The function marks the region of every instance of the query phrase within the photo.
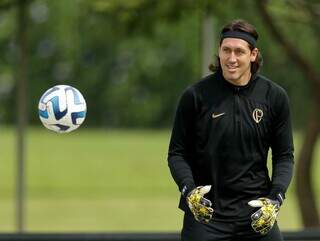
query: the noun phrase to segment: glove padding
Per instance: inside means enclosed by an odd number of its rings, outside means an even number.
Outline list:
[[[211,201],[203,197],[204,195],[210,191],[211,187],[211,185],[206,185],[208,186],[200,186],[194,189],[187,195],[186,199],[189,207],[194,216],[197,221],[203,223],[207,223],[211,220],[213,212],[213,209],[211,208],[212,204]]]
[[[249,205],[253,207],[259,207],[261,208],[251,215],[251,219],[252,221],[251,225],[254,231],[263,235],[267,234],[273,226],[276,220],[278,213],[280,209],[280,202],[276,200],[272,200],[267,198],[259,198],[259,199],[248,202]]]

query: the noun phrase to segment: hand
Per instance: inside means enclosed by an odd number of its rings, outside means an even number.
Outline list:
[[[200,186],[194,189],[187,195],[186,199],[189,207],[194,216],[197,221],[203,223],[207,223],[211,220],[213,212],[213,209],[211,208],[212,204],[211,201],[203,197],[204,195],[210,191],[211,187],[211,185],[206,185],[208,186]]]
[[[248,202],[249,205],[253,207],[259,207],[261,208],[251,215],[252,222],[251,225],[254,231],[259,233],[263,235],[267,234],[269,231],[273,226],[276,220],[280,207],[280,202],[276,200],[272,200],[267,198],[259,198],[259,199]]]

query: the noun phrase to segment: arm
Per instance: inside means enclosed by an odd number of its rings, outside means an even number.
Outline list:
[[[188,88],[184,93],[181,98],[177,109],[174,123],[169,147],[168,160],[168,164],[172,175],[188,205],[196,220],[202,223],[208,223],[212,217],[213,212],[211,201],[203,197],[207,193],[211,190],[211,185],[196,187],[193,176],[192,169],[192,160],[194,160],[194,129],[196,114],[196,99],[192,88]]]
[[[196,112],[196,103],[194,94],[191,88],[188,88],[181,97],[177,108],[170,141],[168,155],[168,164],[173,178],[184,196],[197,186],[195,186],[193,175],[191,168],[191,162],[193,154],[193,150],[194,146],[193,143],[194,127]]]
[[[274,108],[274,119],[272,131],[271,145],[272,153],[272,165],[273,169],[272,174],[272,185],[271,190],[269,196],[270,199],[276,200],[278,199],[281,204],[285,197],[285,193],[290,183],[292,177],[293,171],[293,150],[294,152],[293,141],[291,123],[290,118],[289,101],[288,97],[284,90],[280,89],[281,90],[278,95],[275,99]]]
[[[252,223],[251,223],[253,230],[264,235],[264,234],[268,233],[273,226],[275,222],[281,205],[284,200],[286,191],[291,181],[293,170],[293,142],[288,97],[283,89],[279,89],[278,95],[273,98],[274,102],[272,109],[273,118],[271,142],[272,156],[272,186],[269,195],[265,198],[260,198],[256,200],[252,200],[248,204],[253,207],[260,208],[251,215]]]

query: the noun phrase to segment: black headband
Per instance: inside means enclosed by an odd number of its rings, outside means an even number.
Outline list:
[[[255,48],[256,46],[256,40],[253,36],[248,33],[237,31],[228,31],[221,34],[221,40],[225,39],[226,38],[237,38],[242,39],[246,41],[252,46]]]

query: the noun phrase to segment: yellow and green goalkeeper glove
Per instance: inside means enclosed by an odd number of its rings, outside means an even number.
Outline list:
[[[276,220],[278,213],[280,209],[280,202],[277,200],[273,200],[266,198],[259,198],[259,199],[248,202],[248,204],[252,207],[260,207],[256,212],[251,215],[251,219],[252,221],[251,225],[254,231],[263,235],[267,234],[273,226]]]
[[[201,186],[197,187],[190,192],[187,196],[186,199],[189,207],[194,216],[197,221],[203,223],[207,223],[211,220],[213,212],[213,209],[211,208],[212,204],[210,200],[204,198],[204,195],[208,193],[211,189],[211,185],[206,185],[208,186]]]

